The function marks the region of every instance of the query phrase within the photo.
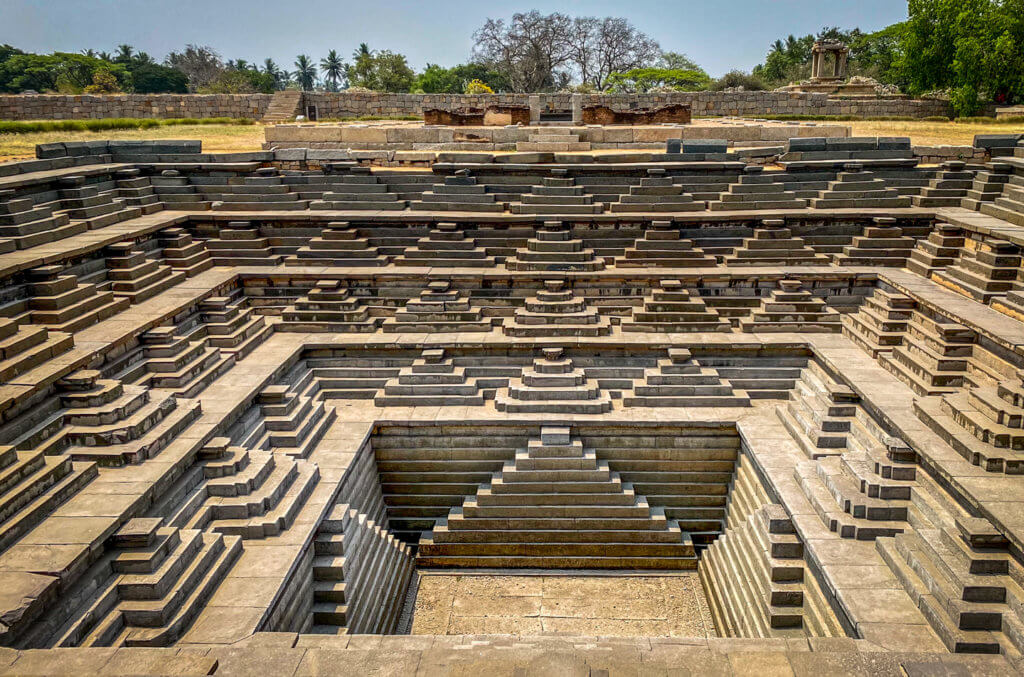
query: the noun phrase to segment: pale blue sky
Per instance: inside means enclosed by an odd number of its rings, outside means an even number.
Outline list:
[[[333,47],[347,57],[361,41],[376,49],[388,49],[406,54],[412,67],[420,69],[428,62],[452,65],[468,59],[473,31],[489,16],[507,18],[517,11],[559,11],[574,15],[623,16],[659,41],[664,50],[686,52],[715,76],[736,68],[748,70],[761,61],[773,39],[792,33],[798,35],[818,32],[825,24],[872,31],[906,18],[905,0],[737,0],[657,2],[649,0],[532,1],[510,0],[273,0],[0,0],[0,41],[31,51],[78,51],[88,47],[111,50],[124,41],[161,59],[170,51],[190,42],[211,45],[225,57],[261,61],[268,56],[290,70],[296,54],[307,53],[317,60]]]

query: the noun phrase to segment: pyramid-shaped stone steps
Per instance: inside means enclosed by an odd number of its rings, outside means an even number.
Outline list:
[[[243,549],[239,538],[159,526],[161,519],[131,519],[111,538],[115,548],[111,562],[114,574],[95,595],[95,603],[79,610],[75,620],[63,630],[57,645],[67,646],[167,646],[178,640],[200,612]]]
[[[358,231],[347,222],[329,222],[321,232],[320,236],[312,238],[292,255],[285,257],[284,264],[291,266],[309,266],[324,265],[369,267],[387,265],[390,257],[380,254],[379,249],[369,244],[368,239],[360,236]]]
[[[347,332],[374,332],[381,323],[381,318],[371,317],[367,308],[344,287],[339,280],[319,280],[307,295],[284,309],[282,316],[283,322],[276,326],[276,330],[305,332],[312,331]]]
[[[835,309],[828,306],[824,300],[813,295],[808,290],[802,289],[802,283],[794,280],[780,280],[777,289],[771,291],[768,297],[763,297],[759,308],[752,313],[749,319],[739,320],[740,329],[745,332],[841,332],[841,316]]]
[[[128,308],[130,300],[107,291],[99,292],[95,284],[79,284],[76,275],[64,274],[60,265],[47,265],[28,271],[29,308],[28,321],[34,324],[44,325],[55,331],[72,333],[92,325]]]
[[[842,333],[875,358],[884,353],[889,353],[903,342],[916,302],[910,297],[876,288],[855,313],[844,314],[841,320],[843,327]]]
[[[908,269],[928,279],[932,273],[955,262],[960,255],[965,242],[963,230],[948,223],[937,223],[927,239],[918,240],[914,250],[906,264]]]
[[[692,541],[675,523],[665,519],[664,509],[650,507],[645,499],[639,496],[577,439],[572,438],[568,428],[545,427],[539,440],[516,452],[515,460],[506,461],[493,478],[451,511],[420,539],[416,562],[423,567],[593,568],[692,569],[697,564]]]
[[[1024,638],[1020,614],[1011,606],[1020,604],[1020,589],[1006,574],[1010,563],[1005,543],[972,543],[968,523],[985,522],[975,518],[957,519],[956,534],[952,525],[876,540],[876,547],[901,584],[922,610],[926,619],[950,651],[961,653],[1000,653],[1019,650]],[[991,525],[986,525],[984,531],[992,532]]]

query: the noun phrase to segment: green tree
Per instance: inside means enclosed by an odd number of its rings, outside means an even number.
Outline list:
[[[711,78],[702,70],[691,70],[656,68],[639,68],[620,73],[613,73],[608,77],[609,90],[615,92],[644,93],[656,88],[667,88],[679,91],[696,91],[704,89],[710,84]]]
[[[188,82],[185,74],[175,69],[157,64],[140,64],[131,66],[131,72],[135,93],[188,93]]]
[[[328,84],[327,91],[336,92],[339,90],[339,82],[343,80],[346,69],[346,65],[338,54],[336,50],[332,49],[325,58],[321,59],[320,64],[320,68],[324,75],[325,80]]]
[[[309,56],[303,54],[298,56],[294,64],[296,66],[295,77],[300,87],[304,91],[308,91],[313,88],[316,77],[316,68]]]
[[[404,55],[384,50],[376,52],[361,53],[353,65],[347,68],[346,75],[351,85],[382,92],[409,92],[412,88],[415,81],[415,74],[409,66]]]
[[[898,67],[912,94],[947,88],[955,114],[974,115],[987,99],[1002,102],[1015,102],[1024,99],[1024,0],[909,0],[902,55]]]

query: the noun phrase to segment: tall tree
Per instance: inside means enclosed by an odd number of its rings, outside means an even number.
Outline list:
[[[133,46],[126,44],[121,44],[117,46],[117,51],[113,61],[120,63],[127,63],[131,61],[134,55],[134,50]]]
[[[190,91],[194,91],[211,83],[225,70],[219,54],[212,47],[190,44],[181,52],[171,52],[166,59],[166,65],[184,73],[188,80]]]
[[[303,91],[309,91],[313,88],[317,73],[316,68],[308,55],[299,54],[294,64],[296,68],[295,77]]]
[[[404,55],[385,50],[361,54],[354,64],[346,68],[346,75],[351,85],[366,88],[374,91],[391,92],[406,92],[410,91],[415,81],[415,72],[409,67]]]
[[[346,65],[338,54],[336,50],[332,49],[325,58],[321,59],[320,64],[320,68],[324,75],[325,79],[328,84],[328,91],[335,92],[339,91],[339,83],[345,75]]]
[[[487,19],[484,25],[474,33],[474,59],[483,63],[507,76],[514,92],[550,91],[569,79],[566,69],[571,65],[573,50],[570,40],[573,19],[561,13],[541,15],[537,10],[526,13],[515,13],[507,23],[501,19]]]

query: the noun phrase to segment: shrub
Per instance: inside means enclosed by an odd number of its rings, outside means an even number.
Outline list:
[[[721,78],[710,83],[709,89],[713,91],[720,91],[727,89],[742,87],[745,91],[761,91],[767,88],[760,77],[740,71],[735,70],[726,74]]]
[[[493,90],[485,83],[478,79],[473,79],[465,86],[465,94],[494,94]]]
[[[99,69],[93,73],[92,80],[92,84],[84,88],[85,94],[100,94],[117,93],[121,91],[116,78],[109,70]]]

